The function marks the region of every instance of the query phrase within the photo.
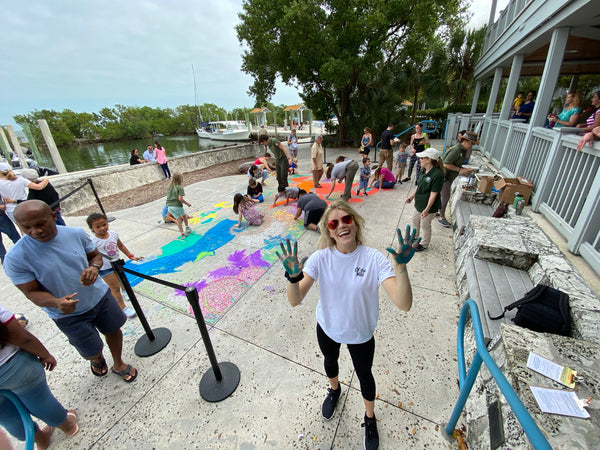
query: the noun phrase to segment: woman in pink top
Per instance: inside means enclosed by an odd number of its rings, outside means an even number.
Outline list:
[[[372,181],[369,183],[376,188],[387,189],[393,189],[396,183],[396,179],[393,173],[388,169],[384,167],[380,167],[375,170]]]
[[[168,160],[166,156],[166,152],[164,148],[160,144],[158,141],[155,141],[155,146],[156,160],[160,165],[164,173],[165,179],[171,178],[171,174],[170,170],[168,166]]]

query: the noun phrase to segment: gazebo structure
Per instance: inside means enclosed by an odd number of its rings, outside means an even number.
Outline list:
[[[571,252],[582,255],[596,272],[600,272],[600,141],[578,152],[579,129],[566,127],[547,129],[542,126],[550,109],[559,75],[572,76],[570,90],[577,89],[579,74],[600,74],[600,21],[598,0],[563,1],[547,0],[511,0],[494,23],[497,0],[493,0],[483,54],[477,63],[474,74],[477,84],[470,114],[449,114],[445,143],[449,145],[459,130],[472,130],[479,132],[483,152],[505,176],[521,176],[533,183],[532,209],[543,214],[564,237]],[[541,76],[533,111],[528,123],[510,118],[511,105],[517,91],[519,78],[528,76]],[[482,80],[493,77],[492,87],[485,114],[475,114]],[[502,78],[508,78],[499,114],[493,111],[500,93]]]
[[[256,118],[255,124],[258,127],[262,125],[267,126],[267,119],[266,114],[271,112],[268,108],[264,107],[260,108],[255,108],[250,111],[249,114],[254,114]]]
[[[290,116],[290,125],[295,119],[298,123],[302,123],[304,120],[303,116],[303,112],[308,110],[304,104],[299,104],[295,105],[291,105],[284,108],[284,111],[286,119],[287,124],[288,111]]]

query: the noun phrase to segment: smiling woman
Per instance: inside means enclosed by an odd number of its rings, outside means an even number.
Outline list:
[[[414,237],[407,226],[406,237],[398,230],[400,248],[398,252],[388,247],[395,260],[394,266],[380,251],[363,245],[364,219],[343,200],[332,202],[323,215],[319,225],[321,235],[318,245],[319,249],[310,256],[306,262],[298,260],[296,242],[293,251],[289,239],[286,247],[281,243],[283,254],[278,256],[283,263],[288,284],[287,291],[288,300],[293,307],[299,305],[315,282],[319,280],[319,301],[316,312],[317,320],[317,340],[324,357],[324,368],[329,381],[328,393],[322,405],[322,415],[326,421],[332,418],[341,395],[341,386],[338,379],[339,368],[338,361],[341,344],[347,344],[360,385],[365,407],[364,425],[365,429],[365,448],[378,448],[379,439],[374,411],[376,388],[372,370],[375,347],[374,333],[379,315],[378,287],[382,285],[399,310],[408,311],[412,305],[412,292],[406,266],[414,254],[413,243]]]

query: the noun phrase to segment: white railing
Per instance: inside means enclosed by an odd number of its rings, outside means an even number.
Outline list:
[[[486,39],[484,45],[484,52],[488,50],[496,41],[511,25],[525,7],[530,0],[513,0],[508,3],[505,9],[501,12],[499,17],[493,24],[489,26],[486,35]]]
[[[528,125],[508,120],[485,118],[482,123],[481,142],[484,154],[504,176],[522,176],[532,182],[534,187],[531,199],[533,211],[542,213],[566,239],[568,248],[572,253],[581,254],[594,270],[600,274],[600,143],[596,142],[594,147],[586,146],[583,151],[577,151],[576,147],[580,136],[564,134],[558,131],[545,129],[540,127],[532,128]],[[467,115],[461,115],[461,122],[478,123],[483,120],[479,117],[472,117],[469,121]]]

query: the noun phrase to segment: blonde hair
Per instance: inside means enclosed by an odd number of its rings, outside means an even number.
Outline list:
[[[16,174],[9,169],[4,170],[0,171],[0,173],[4,176],[10,181],[12,181],[16,179],[17,178]]]
[[[177,172],[172,175],[172,177],[169,187],[176,186],[182,186],[183,184],[183,176],[181,173]]]
[[[583,102],[582,95],[580,91],[572,91],[569,93],[573,94],[573,100],[572,105],[573,107],[582,108],[583,106]]]
[[[320,233],[321,233],[317,244],[317,249],[323,249],[335,246],[335,241],[329,234],[328,222],[330,213],[334,210],[341,210],[352,216],[356,229],[356,243],[361,246],[364,241],[363,231],[365,227],[365,221],[348,203],[342,200],[337,200],[331,203],[321,218],[319,225]]]

